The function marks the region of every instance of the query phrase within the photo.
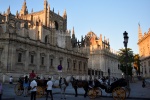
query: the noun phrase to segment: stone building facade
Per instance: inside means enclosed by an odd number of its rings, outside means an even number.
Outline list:
[[[145,32],[143,35],[142,32],[140,25],[139,24],[138,33],[138,44],[137,42],[139,49],[140,62],[141,60],[140,65],[141,74],[145,77],[150,77],[150,27],[147,33]]]
[[[19,13],[17,10],[16,15],[11,14],[10,6],[7,10],[5,14],[0,14],[0,73],[4,73],[8,75],[18,76],[30,73],[32,69],[33,70],[39,75],[52,75],[56,74],[71,75],[87,75],[88,71],[88,56],[84,53],[83,49],[81,50],[77,49],[79,48],[78,46],[74,47],[76,44],[76,39],[75,37],[71,37],[71,31],[67,29],[67,15],[66,10],[65,10],[63,15],[61,16],[53,11],[50,10],[50,4],[49,6],[47,0],[44,1],[44,9],[38,12],[33,12],[29,13],[27,7],[26,1],[23,2],[22,8]],[[62,71],[57,69],[58,65],[62,65]]]
[[[88,63],[88,74],[93,77],[104,76],[108,76],[108,69],[110,72],[110,76],[113,77],[118,77],[118,78],[122,77],[122,73],[121,70],[118,69],[118,63],[119,65],[117,53],[114,52],[116,51],[113,51],[110,47],[109,39],[106,39],[105,36],[103,40],[102,37],[101,33],[99,38],[96,34],[94,32],[90,31],[90,33],[89,31],[85,37],[84,45],[88,48],[89,46],[89,51],[86,51],[89,53],[87,53],[89,58]]]

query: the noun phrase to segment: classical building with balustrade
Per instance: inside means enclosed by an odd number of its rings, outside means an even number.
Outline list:
[[[145,77],[150,77],[150,27],[147,33],[146,31],[143,35],[142,32],[140,25],[139,24],[138,33],[138,44],[137,42],[139,49],[140,63],[140,68],[141,74]]]

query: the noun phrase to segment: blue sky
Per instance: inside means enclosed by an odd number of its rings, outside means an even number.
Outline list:
[[[123,48],[124,48],[123,41],[123,32],[127,30],[129,38],[128,47],[132,49],[134,53],[138,53],[138,44],[137,46],[138,38],[138,23],[140,23],[142,31],[142,33],[147,32],[150,27],[150,10],[149,3],[150,5],[150,0],[48,0],[49,5],[50,3],[50,8],[52,11],[54,7],[54,13],[58,13],[58,10],[61,16],[66,8],[68,18],[67,23],[68,23],[67,28],[71,30],[74,26],[76,36],[79,40],[83,34],[84,37],[89,31],[92,31],[99,37],[101,33],[104,39],[104,37],[109,38],[111,48],[112,48],[117,51],[118,49]],[[0,0],[0,12],[2,12],[6,11],[10,4],[11,12],[15,15],[17,10],[20,12],[24,0]],[[26,0],[29,13],[32,9],[33,7],[33,11],[38,11],[43,10],[43,8],[44,0]]]

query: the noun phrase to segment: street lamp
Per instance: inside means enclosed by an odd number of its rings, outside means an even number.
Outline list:
[[[109,77],[108,81],[108,85],[110,85],[110,69],[108,67],[108,77]]]
[[[126,78],[125,76],[127,83],[128,88],[129,86],[128,73],[127,62],[127,56],[128,58],[127,48],[128,40],[129,36],[128,38],[128,33],[126,31],[123,33],[124,39],[124,41],[123,41],[125,49],[125,57],[126,55],[125,59],[126,57],[125,61],[126,71]]]

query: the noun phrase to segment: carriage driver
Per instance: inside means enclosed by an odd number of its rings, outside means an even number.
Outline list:
[[[31,80],[35,78],[36,77],[36,73],[35,75],[34,70],[32,70],[32,71],[29,76],[29,77]]]
[[[93,80],[95,81],[90,80],[89,83],[89,87],[91,88],[95,88],[99,87],[99,83],[101,83],[96,79]]]

